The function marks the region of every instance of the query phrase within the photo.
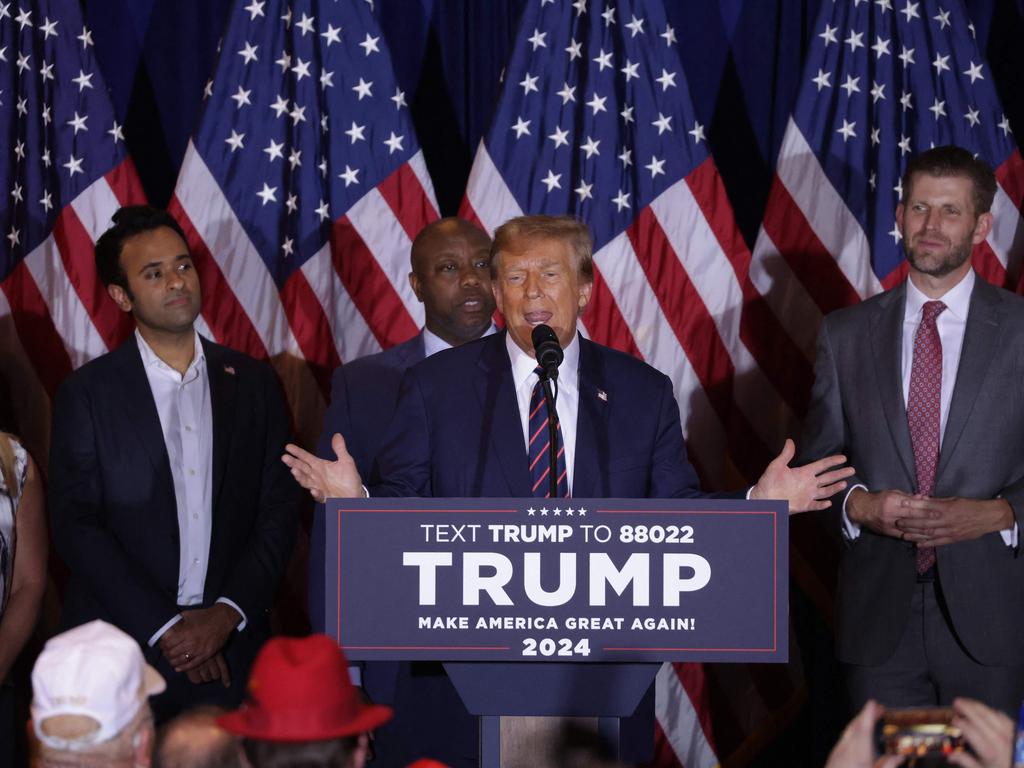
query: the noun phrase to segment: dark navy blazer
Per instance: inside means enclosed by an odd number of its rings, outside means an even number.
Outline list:
[[[107,620],[134,637],[172,683],[183,676],[162,668],[158,650],[145,647],[152,635],[178,612],[179,528],[172,475],[160,421],[134,333],[119,348],[82,366],[63,382],[55,398],[49,469],[49,505],[55,548],[70,570],[61,625],[70,627],[96,619]],[[202,338],[210,389],[212,416],[212,529],[203,605],[209,605],[219,597],[229,598],[243,610],[249,623],[243,631],[233,633],[225,649],[238,699],[244,689],[251,660],[269,632],[269,610],[291,553],[297,522],[298,488],[280,459],[288,436],[287,412],[276,376],[266,364]]]

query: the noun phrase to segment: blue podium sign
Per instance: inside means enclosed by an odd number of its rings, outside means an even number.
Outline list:
[[[788,519],[783,501],[569,499],[553,504],[541,499],[331,499],[327,505],[326,623],[352,660],[391,659],[584,662],[694,660],[705,661],[786,662],[788,657]]]

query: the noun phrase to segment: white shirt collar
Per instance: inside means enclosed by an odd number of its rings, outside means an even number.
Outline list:
[[[506,346],[512,367],[513,381],[517,390],[529,378],[533,375],[537,365],[536,359],[522,350],[509,334],[506,334]],[[559,380],[560,384],[571,382],[575,384],[578,374],[580,347],[578,334],[574,334],[570,343],[563,349],[564,355],[563,360],[559,367]]]
[[[450,344],[428,329],[424,327],[422,332],[423,336],[425,357],[429,357],[438,352],[451,348]],[[480,338],[493,334],[498,330],[492,321],[488,329]]]
[[[136,326],[135,334],[141,359],[145,368],[155,366],[163,370],[170,371],[178,375],[176,371],[159,357],[148,344]],[[201,365],[205,363],[205,355],[198,333],[193,330],[194,346],[193,358],[185,375],[181,376],[183,380]]]
[[[966,321],[969,309],[971,296],[976,278],[975,272],[971,268],[960,282],[944,294],[940,299],[946,306],[948,312],[961,321]],[[924,303],[933,300],[917,288],[908,277],[907,282],[905,321],[915,320],[919,317]]]

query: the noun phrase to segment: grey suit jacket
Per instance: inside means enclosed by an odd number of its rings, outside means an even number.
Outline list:
[[[906,289],[904,284],[858,305],[831,313],[823,322],[818,341],[815,383],[801,452],[805,458],[845,453],[857,471],[850,484],[861,483],[874,492],[893,489],[916,493],[915,466],[901,384],[901,351]],[[973,290],[957,377],[942,442],[934,493],[935,497],[1007,498],[1024,533],[1024,356],[1024,298],[993,287],[979,276]],[[937,549],[937,569],[953,626],[970,655],[983,664],[1010,665],[1024,663],[1024,556],[1006,545],[997,532]],[[892,655],[905,627],[916,576],[914,546],[864,529],[856,540],[848,541],[841,558],[838,597],[837,655],[844,663],[878,665]],[[841,506],[845,492],[833,499],[835,508]]]

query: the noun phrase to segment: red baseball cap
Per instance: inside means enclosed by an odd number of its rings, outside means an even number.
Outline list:
[[[391,719],[393,713],[390,707],[364,704],[359,693],[350,681],[347,661],[342,650],[333,639],[325,635],[313,635],[305,638],[273,638],[266,643],[257,655],[248,683],[248,700],[237,710],[222,715],[217,721],[224,730],[252,739],[287,742],[316,741],[345,737],[372,730]]]

